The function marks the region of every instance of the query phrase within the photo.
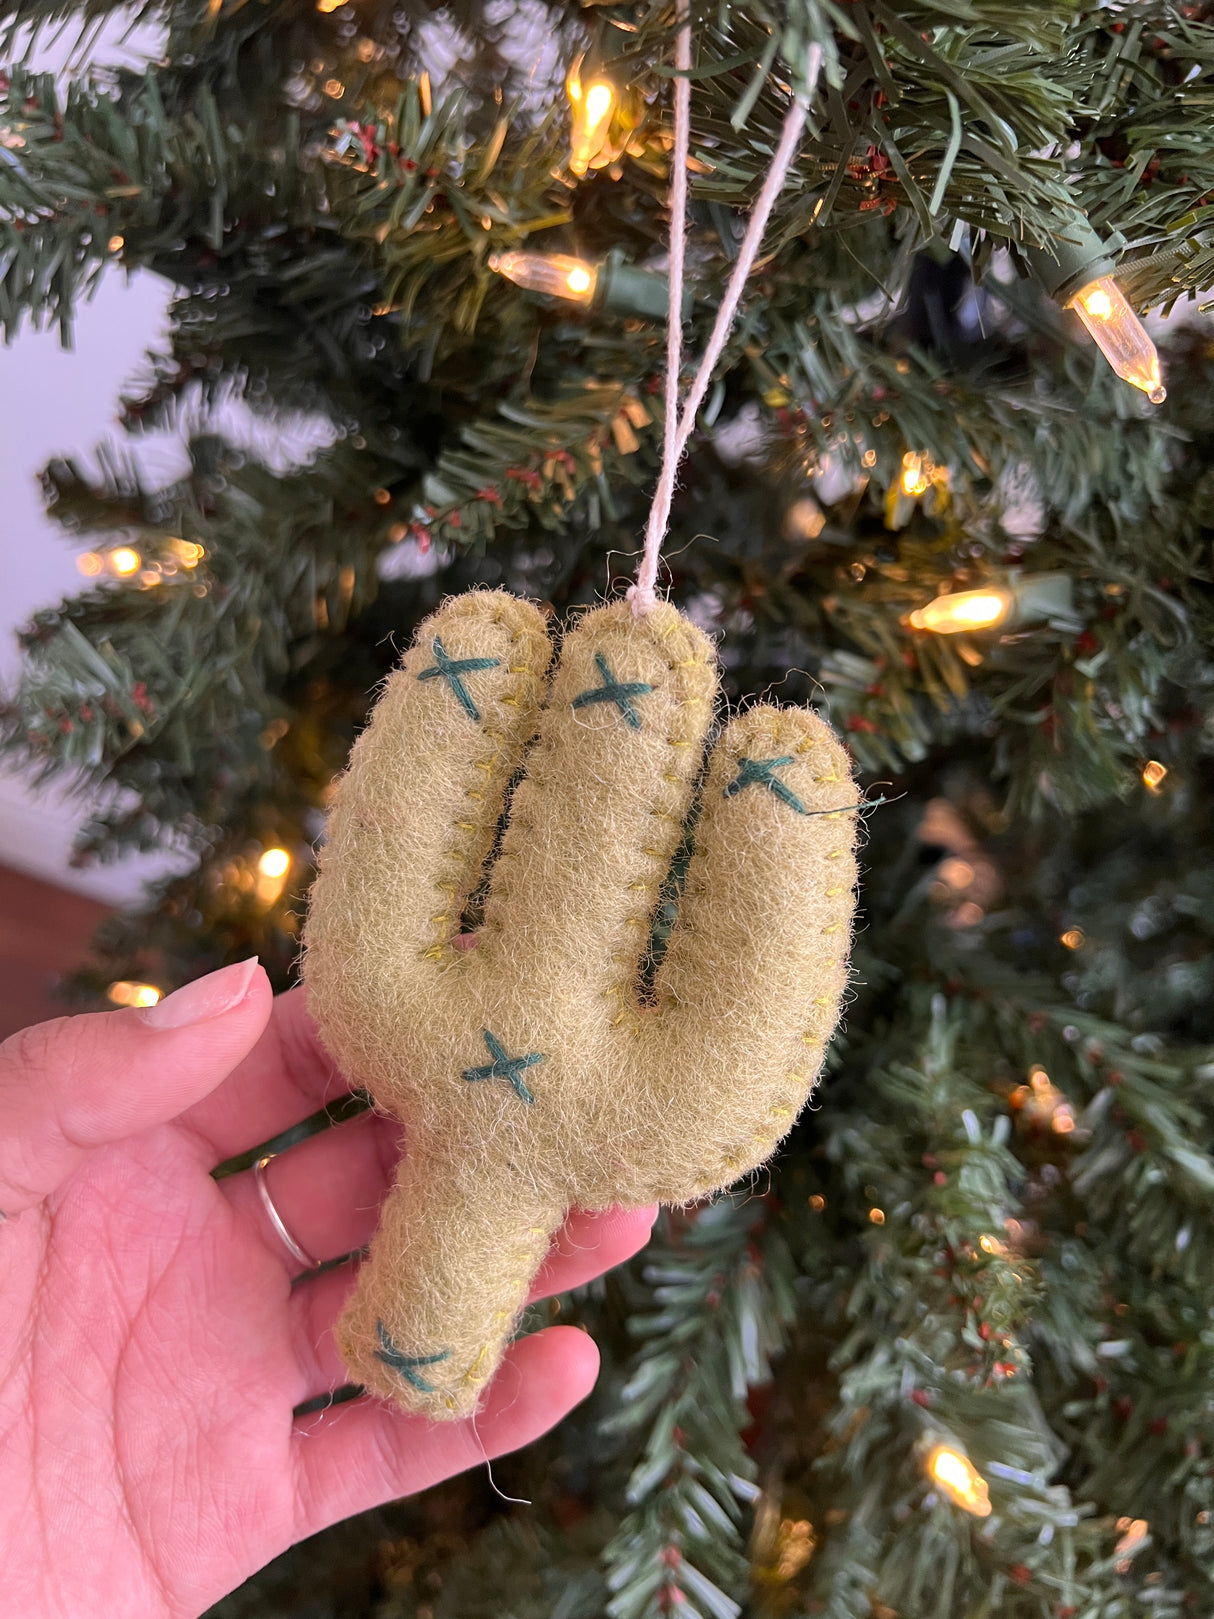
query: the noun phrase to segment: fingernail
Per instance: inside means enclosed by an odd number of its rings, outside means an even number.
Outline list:
[[[244,961],[230,965],[186,985],[172,993],[151,1007],[139,1009],[138,1015],[156,1029],[173,1029],[215,1018],[235,1007],[246,996],[258,964],[258,957],[254,956]]]

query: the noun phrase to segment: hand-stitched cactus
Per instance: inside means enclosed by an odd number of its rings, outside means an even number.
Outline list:
[[[496,1367],[550,1239],[570,1208],[689,1202],[759,1165],[792,1125],[816,1078],[844,991],[853,899],[856,794],[844,748],[812,711],[757,706],[731,720],[702,768],[717,679],[710,640],[668,604],[637,620],[624,602],[587,612],[568,634],[545,701],[551,646],[538,608],[504,593],[476,592],[451,600],[425,624],[377,703],[338,792],[307,925],[305,974],[311,1006],[326,1044],[346,1075],[406,1124],[401,1170],[337,1336],[356,1379],[432,1418],[467,1415]],[[655,907],[699,789],[699,811],[677,921],[648,995],[637,990]],[[461,914],[482,880],[513,778],[523,763],[473,949],[461,947]]]

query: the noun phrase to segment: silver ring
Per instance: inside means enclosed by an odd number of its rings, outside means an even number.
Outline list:
[[[253,1170],[255,1182],[263,1207],[276,1233],[292,1257],[307,1270],[317,1269],[321,1263],[310,1256],[291,1235],[273,1201],[269,1191],[265,1173],[267,1166],[277,1154],[267,1154],[256,1161]]]

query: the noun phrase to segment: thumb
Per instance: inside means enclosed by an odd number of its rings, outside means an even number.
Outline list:
[[[267,977],[255,958],[228,966],[183,987],[152,1007],[66,1017],[24,1029],[0,1045],[0,1212],[10,1216],[42,1199],[70,1175],[90,1149],[170,1120],[211,1092],[252,1049],[266,1026],[274,998]]]

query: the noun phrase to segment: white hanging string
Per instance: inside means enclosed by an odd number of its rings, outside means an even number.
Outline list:
[[[645,542],[635,584],[626,592],[635,617],[643,616],[657,604],[656,584],[662,544],[667,530],[679,466],[715,368],[729,336],[771,212],[796,154],[821,67],[822,48],[815,44],[808,51],[805,93],[794,97],[772,162],[750,215],[747,229],[703,356],[680,415],[677,410],[679,374],[681,366],[684,289],[687,170],[690,136],[690,93],[691,35],[685,0],[679,0],[680,25],[676,41],[675,121],[671,179],[671,225],[663,461],[647,524]]]
[[[688,0],[679,0],[677,11],[679,26],[676,38],[674,96],[674,143],[671,158],[670,201],[671,218],[668,275],[669,285],[663,450],[659,478],[649,515],[644,549],[636,581],[627,594],[636,617],[651,610],[657,600],[655,588],[660,551],[671,509],[679,461],[679,389],[682,355],[690,113],[691,30],[688,18]]]

